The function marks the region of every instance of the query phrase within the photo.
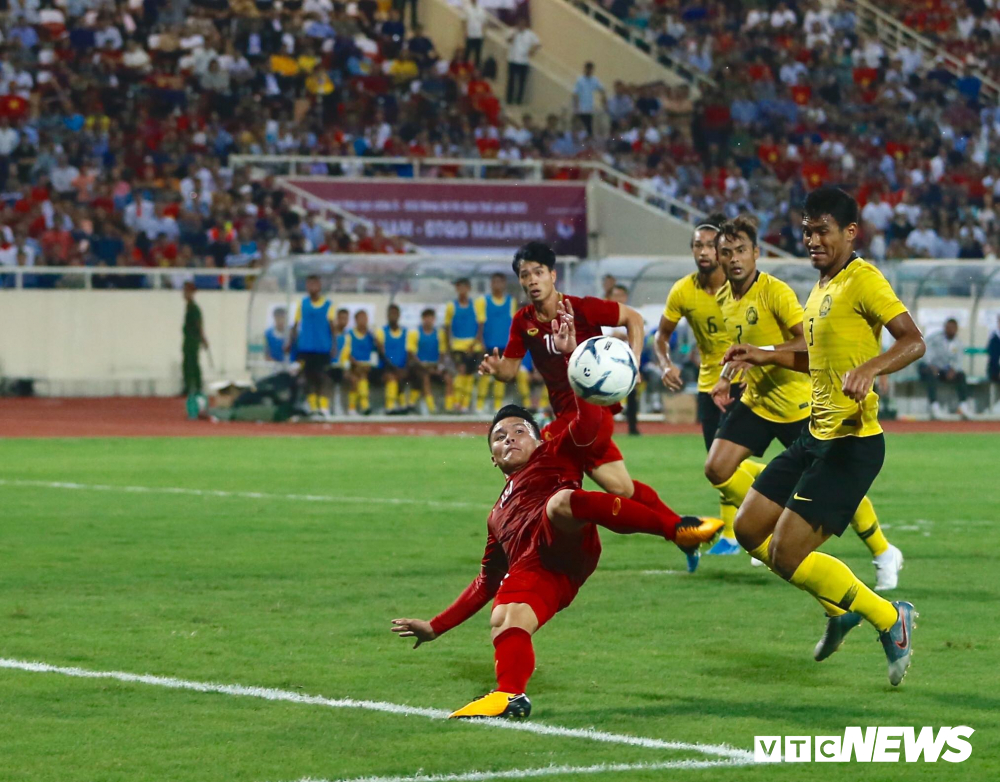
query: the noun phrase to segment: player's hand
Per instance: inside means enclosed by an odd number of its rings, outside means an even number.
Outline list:
[[[769,363],[773,351],[765,351],[755,346],[746,344],[736,344],[727,349],[725,355],[719,365],[731,364],[734,370],[742,370],[757,366],[761,366]]]
[[[726,412],[731,405],[735,401],[731,395],[731,380],[724,378],[720,378],[710,393],[713,401],[720,411]]]
[[[484,358],[478,368],[479,375],[486,375],[495,376],[498,372],[500,368],[502,358],[498,348],[494,348],[492,354],[484,354]]]
[[[670,365],[662,370],[661,375],[662,381],[664,385],[669,391],[674,392],[681,391],[684,387],[680,368],[675,365]]]
[[[844,394],[851,399],[859,403],[863,401],[872,388],[877,372],[873,367],[864,364],[844,374],[842,386]]]
[[[568,354],[572,353],[577,347],[575,324],[572,306],[569,301],[560,301],[557,305],[557,313],[558,327],[553,333],[553,343],[560,352]]]
[[[430,622],[417,619],[398,618],[392,620],[392,625],[391,632],[396,633],[401,638],[416,638],[416,642],[413,648],[417,648],[423,643],[432,641],[437,637],[431,626]]]

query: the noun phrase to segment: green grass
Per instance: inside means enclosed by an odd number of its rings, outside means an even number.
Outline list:
[[[489,689],[493,682],[486,612],[416,652],[387,631],[393,616],[429,617],[449,603],[475,573],[485,536],[485,515],[502,485],[480,438],[413,439],[0,440],[2,479],[466,502],[483,506],[457,510],[418,504],[335,503],[80,490],[0,485],[0,656],[103,671],[116,670],[450,709]],[[994,436],[890,435],[886,466],[872,494],[882,522],[907,559],[898,596],[913,601],[921,614],[914,665],[901,689],[888,686],[882,651],[869,627],[859,628],[842,651],[820,666],[810,656],[824,622],[811,598],[739,558],[705,559],[697,576],[643,573],[650,570],[684,570],[680,552],[656,539],[604,535],[603,561],[574,604],[536,635],[537,671],[529,686],[538,722],[672,740],[751,747],[755,735],[830,735],[852,725],[973,726],[973,755],[966,764],[820,765],[601,774],[593,779],[871,780],[1000,778],[1000,698],[997,669],[1000,536],[994,522],[1000,502],[999,447]],[[71,782],[287,780],[437,773],[698,758],[698,754],[625,747],[394,715],[169,690],[138,684],[0,669],[0,779]],[[648,437],[620,441],[634,476],[650,482],[679,511],[712,512],[716,499],[701,473],[700,437]],[[867,580],[874,576],[865,547],[849,533],[827,546]]]

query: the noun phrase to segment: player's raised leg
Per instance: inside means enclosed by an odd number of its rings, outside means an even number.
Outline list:
[[[731,518],[722,517],[726,524],[719,542],[709,551],[710,554],[725,555],[738,553],[739,549],[733,528],[735,517],[735,511],[742,503],[756,476],[744,464],[751,454],[751,449],[726,439],[716,438],[712,443],[704,468],[706,478],[720,494],[720,505]]]

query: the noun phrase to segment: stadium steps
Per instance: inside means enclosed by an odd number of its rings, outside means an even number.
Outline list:
[[[860,30],[877,38],[886,49],[894,53],[904,46],[921,50],[924,54],[927,63],[937,60],[949,71],[957,76],[962,75],[966,69],[963,60],[937,45],[934,41],[911,28],[895,17],[868,0],[840,0],[843,4],[854,11]],[[1000,98],[1000,84],[983,73],[975,70],[975,74],[982,82],[982,95],[995,102]]]

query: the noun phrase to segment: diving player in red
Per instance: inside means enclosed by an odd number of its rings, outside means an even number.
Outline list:
[[[641,314],[626,305],[593,297],[567,296],[556,290],[555,253],[543,242],[528,242],[516,252],[512,266],[531,303],[515,313],[507,346],[501,358],[498,350],[486,355],[479,368],[480,375],[491,375],[503,382],[513,379],[526,352],[530,351],[534,365],[545,381],[556,419],[542,430],[541,436],[546,442],[564,432],[575,413],[575,397],[567,377],[568,355],[559,351],[554,342],[553,325],[557,320],[561,306],[571,314],[579,342],[602,334],[602,327],[625,327],[629,344],[636,356],[641,355],[644,339],[644,323]],[[623,455],[612,439],[614,428],[613,416],[622,408],[618,405],[602,409],[598,436],[588,450],[584,471],[607,493],[632,499],[655,510],[663,503],[654,489],[631,478],[625,466]],[[689,572],[698,565],[698,547],[683,548],[687,556]]]
[[[415,637],[416,645],[433,640],[473,616],[493,598],[490,625],[495,654],[497,689],[449,715],[454,718],[495,717],[527,718],[532,707],[524,691],[536,665],[531,636],[576,597],[578,590],[596,568],[602,548],[595,524],[620,534],[647,533],[690,547],[713,537],[722,521],[679,516],[661,503],[658,510],[616,495],[581,490],[584,469],[603,426],[603,410],[573,396],[569,401],[573,411],[566,425],[554,436],[544,441],[530,412],[512,404],[497,412],[488,434],[492,462],[504,473],[507,483],[488,518],[488,538],[479,574],[450,607],[431,620],[393,619],[392,631],[404,638]],[[576,345],[571,315],[565,313],[553,337],[554,347],[564,353],[571,353]]]

